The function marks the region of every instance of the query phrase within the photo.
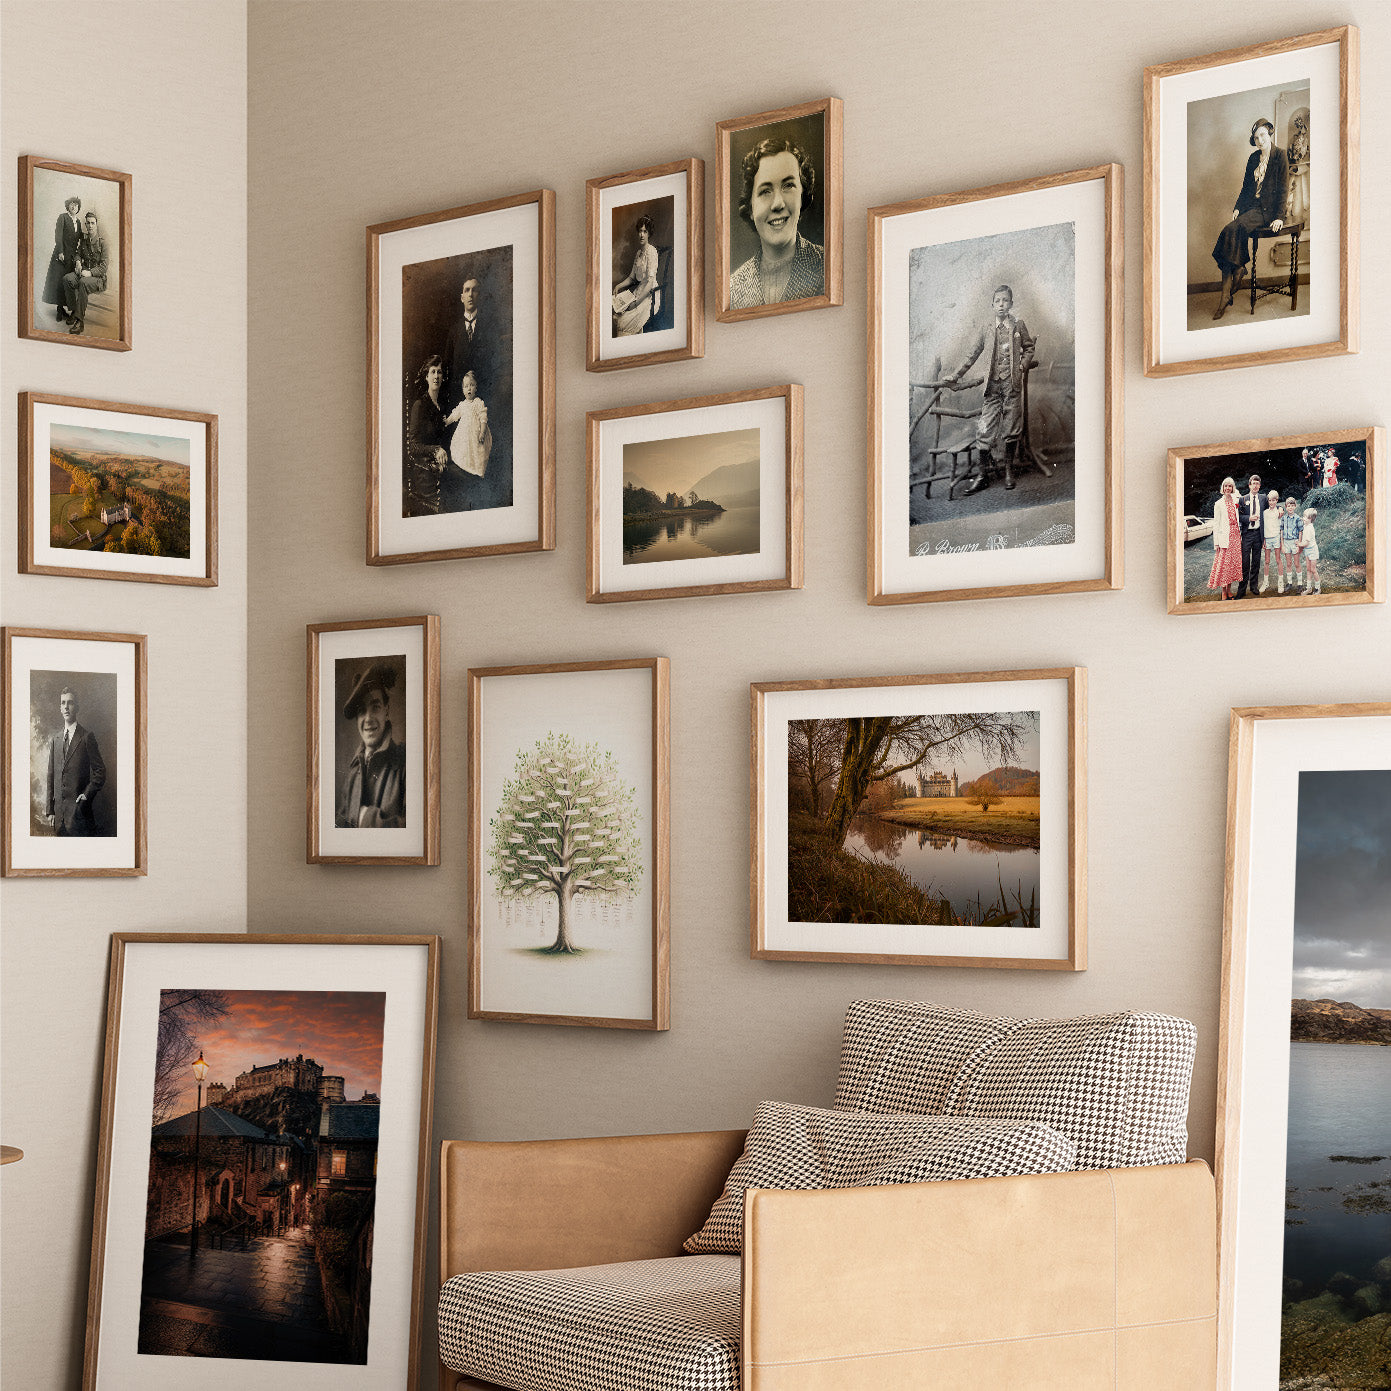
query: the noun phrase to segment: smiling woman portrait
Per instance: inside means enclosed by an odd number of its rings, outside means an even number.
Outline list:
[[[736,269],[730,279],[730,308],[741,309],[819,296],[825,293],[824,247],[800,235],[801,217],[816,206],[817,181],[815,168],[799,146],[783,136],[762,139],[742,160],[743,183],[738,208],[739,216],[756,230],[760,249]]]

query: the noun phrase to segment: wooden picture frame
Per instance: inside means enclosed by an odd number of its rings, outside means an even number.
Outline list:
[[[213,587],[218,583],[218,417],[212,414],[26,391],[19,393],[19,570],[28,574]],[[80,536],[77,528],[83,520],[80,477],[87,477],[95,490],[87,506],[99,508]],[[125,465],[117,474],[115,456]],[[125,489],[134,482],[134,498]],[[77,494],[70,503],[63,494]]]
[[[882,605],[1111,590],[1123,588],[1123,169],[1109,164],[873,208],[868,213],[869,356],[868,365],[867,600]],[[991,336],[995,297],[1008,290],[1015,380],[1002,393],[984,389],[995,350]],[[991,446],[981,444],[983,412],[996,411]]]
[[[586,181],[587,317],[586,370],[603,371],[703,358],[704,349],[704,160],[691,158]],[[638,222],[646,220],[649,242],[640,243],[645,256],[650,245],[653,276],[632,282],[640,238]],[[625,303],[620,311],[611,286],[624,285]]]
[[[719,122],[716,127],[715,203],[716,213],[715,282],[717,321],[735,322],[843,304],[843,102],[835,96]],[[788,143],[802,155],[769,190],[785,185],[798,200],[797,217],[791,229],[796,238],[796,252],[774,303],[766,300],[771,281],[761,276],[763,233],[756,229],[754,212],[746,218],[739,211],[744,182],[742,164],[745,157],[766,137]],[[775,220],[768,244],[785,246],[789,239]],[[803,226],[821,234],[822,242],[803,234]],[[785,220],[789,214],[776,206],[773,211]],[[815,184],[810,198],[807,193],[808,184]]]
[[[669,663],[665,657],[482,668],[469,671],[469,1018],[654,1031],[669,1029]]]
[[[1342,355],[1359,350],[1359,30],[1343,26],[1145,68],[1144,77],[1145,206],[1144,211],[1144,374],[1159,377]],[[1257,125],[1271,130],[1274,154],[1263,155],[1258,148]],[[1262,157],[1276,174],[1254,179]],[[1189,154],[1190,131],[1202,134],[1194,156]]]
[[[1320,608],[1384,602],[1384,426],[1355,428],[1168,450],[1169,520],[1167,545],[1168,613],[1175,615],[1297,608]],[[1289,544],[1277,533],[1272,547],[1264,515],[1260,535],[1249,545],[1264,576],[1259,587],[1240,578],[1236,605],[1221,598],[1222,586],[1213,588],[1201,577],[1206,570],[1210,581],[1218,571],[1215,543],[1201,544],[1214,533],[1220,511],[1206,507],[1219,472],[1230,475],[1234,484],[1233,505],[1243,509],[1252,473],[1260,477],[1263,497],[1274,487],[1281,510],[1297,522],[1300,536]],[[1302,538],[1305,508],[1312,500],[1319,517],[1313,532],[1317,550],[1333,548],[1329,557],[1314,556],[1313,569],[1320,590],[1307,595],[1295,583],[1301,572],[1310,584]],[[1243,530],[1231,540],[1241,558],[1234,567],[1238,573],[1247,566]],[[1283,517],[1274,520],[1279,528],[1287,526]],[[1338,559],[1331,575],[1329,560]]]
[[[750,955],[765,960],[1085,971],[1086,965],[1086,671],[1080,667],[1020,671],[782,681],[751,684]],[[961,857],[952,883],[946,872],[959,839],[990,853]],[[973,805],[974,791],[988,779],[992,785],[984,806]]]
[[[378,1391],[421,1388],[419,1353],[430,1201],[431,1135],[441,947],[438,936],[118,933],[112,936],[83,1391],[120,1384],[170,1391],[190,1381],[189,1356],[254,1361],[259,1385],[326,1390],[342,1384],[344,1363],[355,1366],[352,1383]],[[238,1280],[241,1267],[280,1258],[275,1267],[311,1285],[331,1280],[344,1321],[332,1327],[295,1280]],[[362,1243],[350,1224],[365,1212],[371,1234],[364,1292]],[[318,1265],[314,1253],[322,1229],[330,1255]],[[273,1084],[282,1099],[278,1113],[265,1094]]]
[[[367,350],[367,564],[379,565],[552,550],[555,543],[555,195],[545,189],[386,222],[367,227]],[[428,365],[439,358],[442,381],[434,398],[428,390]],[[473,377],[475,395],[466,402],[464,377]],[[469,410],[468,422],[456,416],[455,406]]]
[[[18,335],[23,339],[126,352],[132,348],[132,175],[91,166],[26,155],[19,157]],[[95,212],[107,259],[106,273],[85,276],[86,285],[80,299],[63,284],[62,276],[82,272],[69,257],[80,250],[80,228],[63,229],[64,212],[74,198],[82,205],[78,211],[85,229],[87,212]],[[83,308],[84,329],[72,333],[67,307],[69,295]],[[58,219],[49,248],[48,219]],[[117,238],[114,258],[110,242]]]
[[[7,877],[144,877],[147,872],[147,636],[8,626],[0,630],[3,652],[4,786],[0,809],[0,873]]]
[[[787,385],[587,412],[587,602],[597,603],[798,589],[803,585],[803,387]],[[630,495],[653,510],[629,513]],[[688,493],[705,500],[699,505],[686,503]]]
[[[307,625],[306,727],[307,731],[307,864],[436,865],[440,864],[440,722],[441,688],[440,619],[435,614],[412,617],[356,620]],[[364,766],[368,738],[377,741]]]
[[[1378,1372],[1383,1367],[1321,1360],[1357,1356],[1357,1339],[1310,1338],[1296,1306],[1307,1298],[1341,1319],[1337,1331],[1351,1333],[1366,1312],[1345,1301],[1348,1274],[1357,1277],[1384,1249],[1373,1228],[1359,1245],[1357,1223],[1381,1221],[1374,1197],[1391,1179],[1385,1145],[1388,1087],[1364,1080],[1362,1106],[1347,1109],[1348,1088],[1369,1065],[1384,1078],[1391,1025],[1376,967],[1386,948],[1386,866],[1391,864],[1391,701],[1359,704],[1237,708],[1231,711],[1227,790],[1226,847],[1216,1130],[1219,1265],[1218,1386],[1225,1390],[1333,1373]],[[1288,1314],[1300,1328],[1290,1364],[1282,1368],[1282,1327]],[[1337,1292],[1320,1289],[1332,1270],[1342,1270]],[[1383,1048],[1347,1045],[1382,1042]]]

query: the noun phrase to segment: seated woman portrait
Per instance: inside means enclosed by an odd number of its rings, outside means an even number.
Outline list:
[[[659,259],[657,249],[652,243],[654,224],[650,217],[642,215],[636,225],[637,246],[631,269],[625,277],[614,285],[612,304],[614,336],[630,336],[641,332],[653,313],[653,296],[657,287]]]
[[[1221,319],[1247,274],[1251,232],[1268,227],[1277,232],[1283,227],[1287,200],[1289,172],[1287,154],[1274,144],[1275,131],[1272,122],[1262,117],[1251,126],[1250,143],[1254,150],[1247,160],[1243,182],[1229,220],[1220,233],[1212,253],[1221,275],[1219,302],[1212,315],[1214,320]]]
[[[800,218],[816,206],[816,175],[813,165],[797,145],[785,138],[765,138],[744,156],[738,215],[758,233],[759,251],[739,266],[730,277],[730,309],[744,309],[820,296],[825,293],[824,248],[804,238],[799,231]]]

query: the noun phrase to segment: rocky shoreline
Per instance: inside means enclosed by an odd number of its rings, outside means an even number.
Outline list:
[[[1338,1002],[1328,999],[1309,1000],[1295,999],[1291,1005],[1291,1041],[1391,1045],[1391,1010],[1368,1009],[1346,1002]]]
[[[1281,1325],[1280,1391],[1385,1391],[1391,1384],[1391,1256],[1378,1261],[1369,1280],[1360,1280],[1346,1273],[1335,1274],[1323,1290],[1301,1299],[1306,1292],[1296,1280],[1287,1283]]]

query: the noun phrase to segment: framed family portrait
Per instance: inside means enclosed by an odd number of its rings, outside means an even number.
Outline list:
[[[693,158],[586,182],[588,274],[587,289],[587,370],[600,371],[700,358],[704,355],[704,161]]]
[[[440,941],[434,936],[298,936],[118,933],[112,939],[83,1390],[263,1387],[284,1391],[323,1391],[349,1386],[378,1391],[419,1388],[419,1343],[426,1254]]]
[[[868,216],[870,305],[868,509],[868,602],[887,604],[1114,589],[1122,587],[1122,169],[1115,164],[870,209]]]
[[[1391,1155],[1391,969],[1391,702],[1363,704],[1237,709],[1231,715],[1216,1156],[1219,1226],[1218,1384],[1222,1387],[1382,1385],[1386,1370],[1386,1284]]]
[[[368,563],[378,565],[554,549],[555,353],[555,243],[553,191],[537,191],[368,227]]]
[[[589,603],[802,588],[803,436],[802,387],[791,385],[591,412],[587,414]]]
[[[1382,426],[1169,450],[1169,613],[1182,614],[1377,603],[1385,601],[1383,553],[1385,520],[1381,484],[1386,432]]]
[[[751,686],[751,954],[755,959],[1074,970],[1086,969],[1086,672],[1080,667],[1029,671],[768,682]]]
[[[9,627],[3,629],[4,725],[3,874],[18,877],[133,877],[146,875],[146,636]]]
[[[475,669],[469,672],[469,1018],[659,1031],[669,1028],[669,677],[666,657]]]
[[[716,318],[728,323],[843,304],[843,102],[830,97],[718,123],[716,129]]]
[[[218,418],[212,414],[24,392],[19,395],[19,569],[23,573],[210,587],[218,583]]]
[[[1147,375],[1164,376],[1344,354],[1358,351],[1358,170],[1359,30],[1346,26],[1146,68],[1144,76],[1145,202],[1144,291],[1144,369]]]
[[[132,175],[29,155],[19,159],[19,337],[117,351],[132,347],[131,304]]]
[[[440,621],[437,615],[313,624],[307,626],[307,862],[325,864],[435,865],[440,862]]]

